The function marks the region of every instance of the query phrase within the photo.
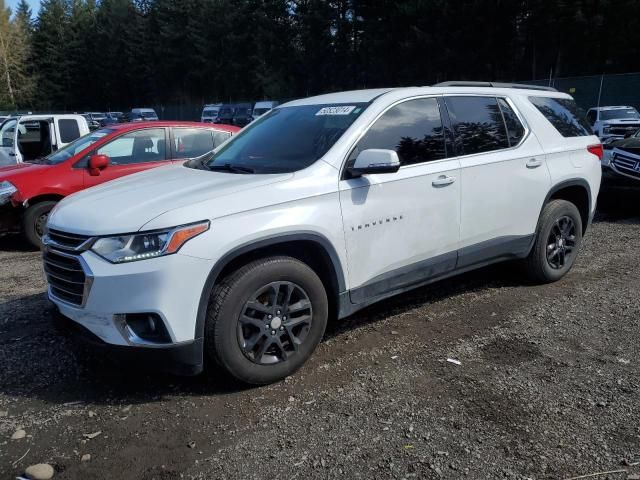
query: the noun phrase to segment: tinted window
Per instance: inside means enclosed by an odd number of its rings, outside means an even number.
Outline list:
[[[375,122],[360,141],[355,150],[351,155],[350,160],[355,160],[359,152],[368,149],[382,149],[395,150],[398,154],[401,164],[405,165],[431,161],[441,159],[446,157],[442,122],[436,98],[427,98],[407,101],[392,107]]]
[[[513,110],[509,105],[505,99],[500,98],[498,101],[507,129],[507,135],[510,146],[515,146],[520,143],[524,135],[525,131],[524,127]]]
[[[214,149],[214,144],[211,130],[203,129],[174,128],[174,154],[175,158],[193,158],[198,157]]]
[[[125,134],[110,142],[98,149],[97,153],[109,156],[111,161],[115,165],[119,165],[152,162],[161,161],[166,159],[165,129],[144,129]]]
[[[636,110],[632,108],[619,108],[621,109],[603,110],[600,113],[601,120],[624,119],[639,120],[640,116]]]
[[[595,121],[596,123],[597,112],[594,110],[590,110],[587,114],[587,119],[590,125],[594,125]]]
[[[503,149],[509,147],[509,142],[502,114],[496,98],[492,97],[460,96],[462,97],[444,97],[455,135],[459,153],[466,155]]]
[[[562,136],[566,137],[589,136],[593,134],[591,128],[586,119],[583,112],[578,107],[573,99],[541,97],[529,97],[530,100],[536,107],[556,129]]]
[[[257,173],[278,173],[293,172],[308,167],[324,155],[344,133],[365,108],[367,104],[358,103],[347,105],[302,105],[276,109],[264,115],[237,134],[210,158],[200,165],[207,169],[223,169],[232,166],[243,167],[245,171]]]
[[[225,141],[231,136],[231,133],[227,132],[218,131],[214,131],[213,133],[214,141],[214,147],[218,147],[220,145]]]
[[[59,119],[58,123],[60,134],[60,139],[62,143],[69,143],[80,137],[80,133],[78,124],[76,120],[70,119]]]

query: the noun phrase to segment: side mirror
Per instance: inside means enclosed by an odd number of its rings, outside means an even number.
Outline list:
[[[352,177],[357,177],[368,174],[373,174],[394,173],[398,171],[400,167],[400,163],[399,158],[396,152],[392,150],[380,149],[367,149],[359,153],[352,167],[347,168]]]
[[[110,158],[106,155],[99,154],[95,154],[90,157],[88,162],[89,174],[92,176],[99,176],[102,170],[108,167],[110,162]]]
[[[625,139],[630,137],[634,135],[637,132],[631,132],[627,131],[624,136]]]

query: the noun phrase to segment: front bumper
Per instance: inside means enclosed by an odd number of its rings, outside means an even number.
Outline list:
[[[127,365],[128,369],[132,366],[146,370],[167,372],[175,375],[190,376],[197,375],[203,371],[203,338],[177,345],[171,345],[163,348],[141,349],[112,345],[105,342],[80,324],[65,316],[58,311],[55,315],[55,319],[58,329],[84,346],[89,347],[92,355]]]
[[[22,208],[14,207],[11,202],[0,205],[0,233],[17,233],[21,231]]]
[[[122,264],[111,264],[91,251],[67,252],[63,254],[75,256],[84,271],[86,279],[82,302],[72,302],[56,294],[53,282],[49,284],[48,297],[56,306],[61,314],[84,328],[104,344],[131,350],[144,350],[149,357],[173,355],[190,357],[184,351],[194,353],[198,358],[192,362],[195,369],[202,367],[202,339],[196,337],[196,319],[202,291],[213,265],[212,261],[179,254]],[[122,325],[121,316],[131,314],[155,314],[163,323],[171,340],[166,343],[151,343],[130,334]],[[45,246],[49,251],[59,254],[63,252]]]

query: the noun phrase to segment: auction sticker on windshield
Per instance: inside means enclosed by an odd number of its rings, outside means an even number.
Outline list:
[[[333,107],[324,107],[317,112],[315,116],[328,115],[348,115],[357,107],[353,106],[337,106]]]

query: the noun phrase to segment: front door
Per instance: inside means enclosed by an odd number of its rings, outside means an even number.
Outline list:
[[[353,303],[359,304],[397,292],[453,270],[456,265],[459,236],[460,186],[460,169],[458,160],[447,158],[442,121],[436,97],[408,100],[393,106],[374,122],[350,156],[347,163],[353,162],[360,151],[373,148],[396,150],[402,165],[396,173],[370,175],[340,181],[340,196],[347,250],[351,297]]]
[[[148,128],[130,132],[122,135],[100,147],[93,153],[107,155],[110,159],[110,164],[97,176],[90,175],[88,168],[85,168],[84,179],[85,188],[100,184],[120,177],[163,165],[169,164],[167,152],[167,136],[165,128]]]

